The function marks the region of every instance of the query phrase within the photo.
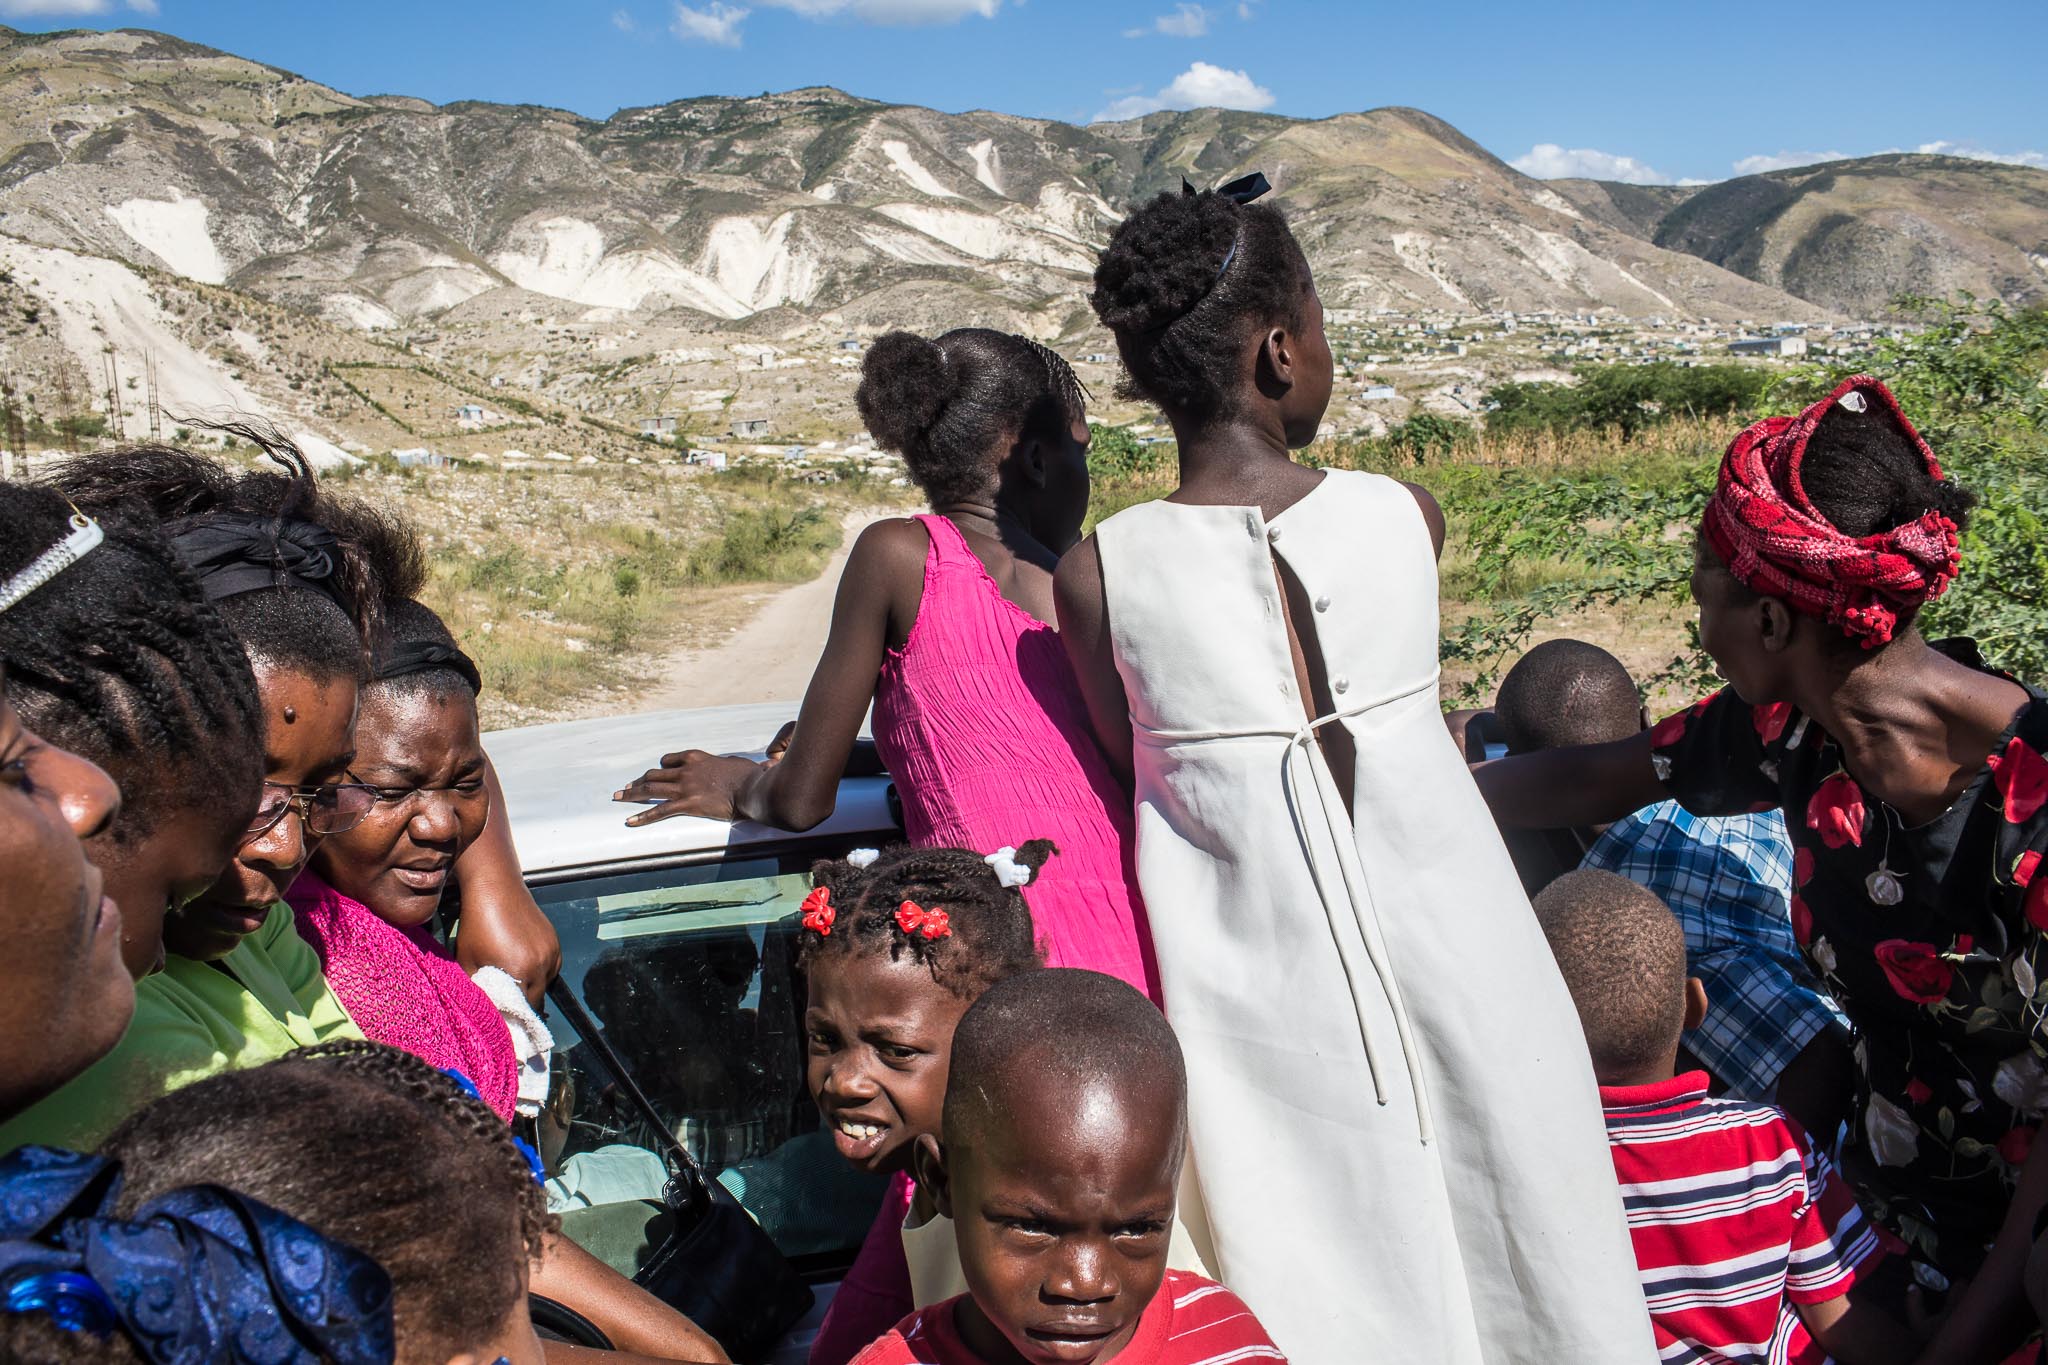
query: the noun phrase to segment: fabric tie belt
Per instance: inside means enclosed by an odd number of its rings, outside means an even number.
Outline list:
[[[1268,738],[1287,742],[1281,772],[1288,791],[1290,817],[1308,864],[1344,974],[1378,1104],[1388,1104],[1384,1070],[1368,1016],[1365,991],[1373,981],[1392,1014],[1417,1113],[1418,1135],[1424,1146],[1433,1141],[1433,1120],[1409,1018],[1371,902],[1358,856],[1352,820],[1327,768],[1314,751],[1318,730],[1437,687],[1435,676],[1308,721],[1298,727],[1207,731],[1156,730],[1133,720],[1134,736],[1157,747],[1225,740]],[[1336,852],[1336,869],[1329,868],[1311,834],[1313,820],[1319,820]],[[1354,928],[1363,947],[1363,962],[1344,929]],[[1314,797],[1312,805],[1303,790],[1302,767],[1308,768],[1307,784]]]

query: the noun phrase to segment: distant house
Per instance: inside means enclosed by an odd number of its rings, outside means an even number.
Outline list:
[[[1395,399],[1399,395],[1394,387],[1382,384],[1366,386],[1357,396],[1362,401],[1382,401]]]
[[[678,430],[680,419],[675,416],[653,416],[640,419],[639,428],[642,437],[668,438],[673,436]]]
[[[486,409],[480,404],[470,403],[459,406],[456,411],[457,421],[475,423],[483,423],[486,419]]]
[[[841,341],[837,344],[837,349],[841,351],[856,352],[862,349],[862,344],[858,339],[849,338]]]
[[[393,459],[402,467],[446,467],[451,463],[448,456],[423,448],[410,448],[392,451]]]
[[[702,449],[689,449],[685,458],[688,465],[703,467],[717,471],[728,467],[728,457],[725,451]]]
[[[1769,337],[1745,337],[1732,341],[1729,345],[1730,353],[1737,355],[1789,357],[1802,356],[1808,352],[1808,343],[1803,336],[1773,336]]]
[[[1092,352],[1080,355],[1079,360],[1084,363],[1099,364],[1110,363],[1114,358],[1106,353]]]
[[[771,432],[771,420],[765,417],[734,418],[730,427],[731,436],[742,439],[756,439],[766,437]]]

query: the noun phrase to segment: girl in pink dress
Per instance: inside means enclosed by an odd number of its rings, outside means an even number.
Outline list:
[[[877,751],[898,785],[911,842],[996,853],[1048,838],[1059,852],[1023,890],[1049,964],[1102,970],[1160,999],[1133,867],[1131,801],[1096,744],[1069,660],[1053,627],[1052,570],[1079,536],[1087,506],[1087,431],[1082,390],[1065,361],[1037,342],[987,329],[966,328],[929,340],[901,332],[880,337],[866,357],[856,403],[879,445],[901,453],[934,512],[875,523],[855,543],[838,591],[829,639],[794,726],[776,740],[765,763],[692,751],[670,754],[616,798],[660,803],[628,819],[635,826],[678,814],[754,820],[786,829],[807,830],[826,818],[871,702]]]

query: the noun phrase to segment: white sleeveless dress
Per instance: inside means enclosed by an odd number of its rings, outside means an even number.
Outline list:
[[[1579,1021],[1488,811],[1439,717],[1437,569],[1428,529],[1410,493],[1390,478],[1331,470],[1316,489],[1268,523],[1257,509],[1151,503],[1120,512],[1097,529],[1115,658],[1130,704],[1135,741],[1137,857],[1165,999],[1190,1071],[1191,1145],[1216,1268],[1298,1365],[1648,1362],[1656,1356]],[[1276,554],[1305,588],[1338,716],[1356,742],[1355,828],[1303,712],[1275,570]]]

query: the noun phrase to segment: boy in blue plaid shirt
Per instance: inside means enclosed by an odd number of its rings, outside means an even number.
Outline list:
[[[1798,1117],[1825,1144],[1846,1109],[1849,1079],[1848,1024],[1811,975],[1796,944],[1789,916],[1793,855],[1781,811],[1710,819],[1693,815],[1667,800],[1603,829],[1571,832],[1587,847],[1581,866],[1620,874],[1650,889],[1673,910],[1684,929],[1691,975],[1701,978],[1711,1005],[1702,1026],[1684,1034],[1684,1046],[1733,1098],[1776,1103]],[[1622,739],[1647,727],[1639,692],[1625,667],[1609,653],[1585,642],[1555,639],[1530,650],[1503,681],[1494,711],[1510,753]]]

